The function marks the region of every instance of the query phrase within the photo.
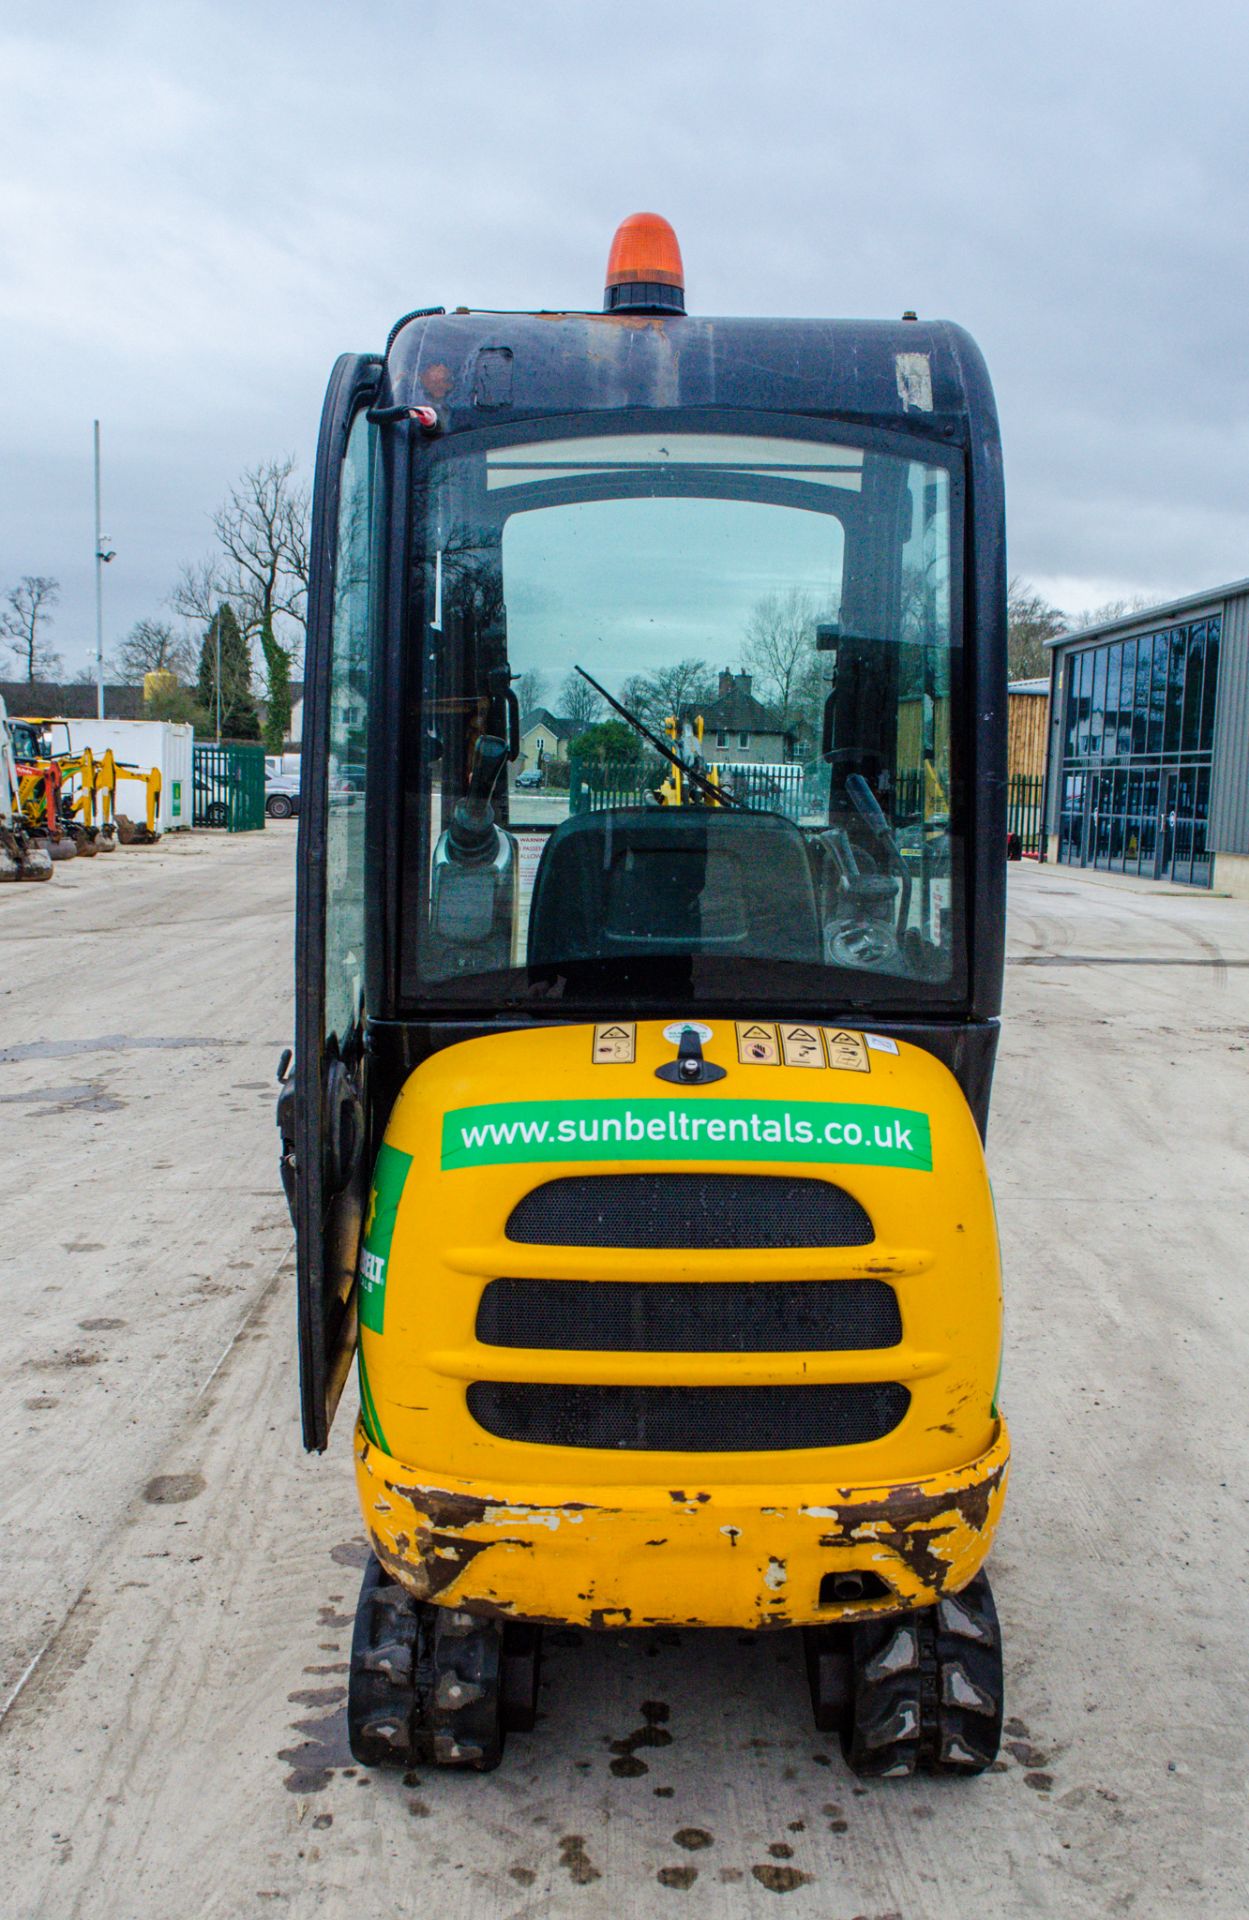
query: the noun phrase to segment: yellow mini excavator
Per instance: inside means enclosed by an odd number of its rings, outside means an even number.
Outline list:
[[[328,386],[317,460],[301,794],[294,1069],[279,1097],[284,1177],[296,1224],[304,1440],[319,1450],[357,1360],[356,1480],[371,1553],[357,1612],[347,1716],[362,1764],[495,1766],[507,1731],[532,1727],[543,1627],[801,1629],[815,1713],[860,1775],[977,1774],[995,1759],[1002,1720],[1002,1641],[984,1566],[1005,1497],[1009,1442],[999,1403],[1000,1263],[983,1151],[1003,979],[1006,581],[999,441],[992,391],[975,343],[949,322],[714,319],[687,314],[676,236],[658,215],[636,215],[615,235],[601,313],[411,312],[381,353],[342,356]],[[583,733],[625,744],[634,784],[569,779]],[[745,695],[741,648],[772,620],[782,669]],[[744,690],[717,717],[716,684]]]

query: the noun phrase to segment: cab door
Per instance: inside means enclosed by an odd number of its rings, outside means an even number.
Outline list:
[[[298,1335],[303,1436],[307,1449],[323,1450],[356,1344],[355,1276],[369,1172],[364,1151],[367,1075],[365,1052],[365,812],[369,789],[368,724],[377,618],[378,483],[377,430],[366,418],[381,369],[377,359],[345,354],[333,369],[321,423],[314,488],[297,867],[295,1063],[287,1161],[297,1244]]]

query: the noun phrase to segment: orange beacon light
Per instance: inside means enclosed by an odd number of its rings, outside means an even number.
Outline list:
[[[679,243],[670,222],[655,213],[641,212],[627,217],[617,228],[609,254],[603,311],[685,312],[684,272]]]

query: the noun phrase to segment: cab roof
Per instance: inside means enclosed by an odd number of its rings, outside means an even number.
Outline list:
[[[646,313],[503,313],[472,311],[423,314],[400,323],[391,335],[380,406],[435,406],[444,432],[552,416],[649,410],[725,409],[829,417],[958,444],[998,438],[996,411],[983,357],[969,334],[951,322],[748,318]]]

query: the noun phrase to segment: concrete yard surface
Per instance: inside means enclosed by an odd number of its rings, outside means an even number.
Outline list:
[[[1007,1736],[999,1768],[975,1781],[856,1781],[811,1721],[798,1634],[549,1633],[541,1718],[492,1775],[368,1774],[350,1762],[342,1707],[362,1554],[345,1404],[325,1459],[304,1458],[298,1440],[291,1235],[276,1176],[273,1063],[290,1036],[294,829],[242,837],[203,835],[60,869],[49,886],[0,889],[0,1244],[7,1326],[0,1362],[1,1913],[24,1920],[232,1920],[239,1915],[505,1917],[806,1914],[814,1920],[1083,1920],[1083,1916],[1240,1920],[1249,1910],[1245,1807],[1249,1614],[1245,1390],[1249,1342],[1245,1144],[1249,1047],[1249,904],[1050,868],[1013,867],[1006,1017],[989,1142],[1009,1298],[1004,1402],[1016,1449],[1005,1519],[991,1566],[1007,1647]]]

